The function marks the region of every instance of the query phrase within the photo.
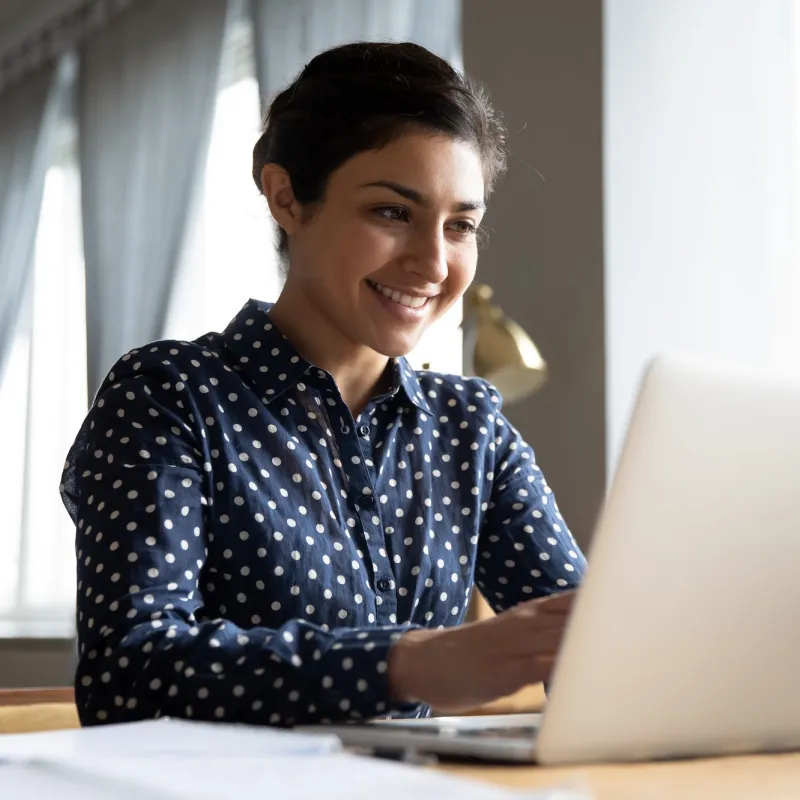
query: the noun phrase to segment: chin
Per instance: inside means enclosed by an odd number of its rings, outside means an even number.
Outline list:
[[[411,347],[402,347],[398,346],[396,347],[373,347],[377,352],[389,358],[399,358],[407,356],[415,348]]]
[[[389,358],[398,358],[406,356],[418,345],[419,338],[413,341],[397,338],[386,338],[382,337],[379,341],[373,341],[370,345],[371,349]]]

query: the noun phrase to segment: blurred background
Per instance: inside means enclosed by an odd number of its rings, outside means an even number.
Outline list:
[[[363,38],[418,41],[486,83],[509,128],[509,173],[495,193],[485,222],[491,234],[477,276],[493,290],[492,300],[530,336],[547,362],[547,382],[507,407],[507,414],[532,444],[576,538],[585,548],[614,465],[643,367],[656,352],[675,351],[796,371],[800,365],[800,269],[798,245],[798,0],[225,0],[0,0],[0,509],[0,686],[65,684],[71,680],[74,591],[74,533],[58,494],[61,466],[94,392],[116,358],[132,347],[162,337],[189,339],[223,327],[249,297],[274,301],[281,286],[268,211],[250,176],[252,150],[266,103],[318,51],[345,41]],[[411,355],[415,365],[459,373],[475,365],[461,335],[462,308],[456,308]]]

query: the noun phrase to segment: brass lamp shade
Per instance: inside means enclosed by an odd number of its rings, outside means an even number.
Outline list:
[[[515,322],[504,315],[500,308],[490,302],[494,291],[487,284],[472,284],[466,295],[466,307],[469,323],[465,328],[465,356],[468,371],[493,383],[508,403],[523,399],[538,390],[547,380],[547,365],[529,335]]]

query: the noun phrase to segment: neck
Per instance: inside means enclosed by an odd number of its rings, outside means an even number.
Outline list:
[[[332,375],[346,404],[354,417],[358,416],[374,394],[380,388],[387,372],[388,358],[365,346],[352,340],[327,316],[312,305],[288,280],[283,291],[270,311],[270,316],[278,328],[306,360],[318,367],[324,369]]]

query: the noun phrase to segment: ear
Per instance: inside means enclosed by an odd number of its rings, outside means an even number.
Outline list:
[[[302,207],[295,197],[289,174],[284,168],[274,163],[268,163],[262,168],[261,175],[262,192],[267,200],[272,216],[281,228],[290,236],[296,232],[302,221]]]

